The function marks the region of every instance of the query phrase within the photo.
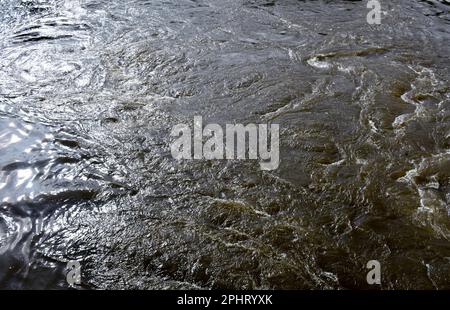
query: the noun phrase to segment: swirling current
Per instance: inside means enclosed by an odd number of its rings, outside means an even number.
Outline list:
[[[450,2],[442,0],[380,0],[383,11],[381,25],[367,23],[367,1],[223,0],[0,0],[0,289],[70,288],[66,280],[67,261],[81,262],[83,289],[450,289]],[[255,160],[176,160],[170,155],[170,130],[177,123],[191,123],[195,115],[202,115],[205,123],[276,123],[280,125],[280,168],[263,172]],[[374,288],[366,282],[366,263],[377,259],[382,267],[382,284]]]

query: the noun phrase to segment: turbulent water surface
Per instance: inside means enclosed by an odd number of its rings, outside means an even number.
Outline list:
[[[66,288],[66,262],[76,259],[82,263],[82,288],[124,288],[128,289],[189,288],[283,289],[374,288],[366,283],[367,261],[377,259],[382,267],[382,289],[450,289],[450,30],[449,1],[382,0],[382,25],[368,25],[366,1],[226,0],[58,0],[0,0],[0,288]],[[280,123],[280,167],[273,171],[261,171],[257,160],[175,161],[170,154],[170,130],[176,123],[192,123],[194,115],[202,115],[205,123]]]

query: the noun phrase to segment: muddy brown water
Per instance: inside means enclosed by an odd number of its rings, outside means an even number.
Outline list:
[[[38,1],[0,0],[0,288],[66,288],[66,262],[77,259],[82,264],[82,288],[156,289],[161,288],[307,289],[450,289],[450,93],[449,89],[450,21],[448,1],[380,1],[385,14],[380,25],[368,25],[366,1],[222,0],[109,1],[97,0]],[[176,123],[191,123],[195,115],[201,115],[206,123],[280,123],[280,167],[273,171],[261,171],[257,161],[176,161],[171,157],[169,132]],[[382,284],[376,287],[366,284],[366,262],[377,259],[382,265]]]

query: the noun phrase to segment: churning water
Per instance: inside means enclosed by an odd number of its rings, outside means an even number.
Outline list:
[[[450,289],[450,2],[409,0],[381,1],[384,13],[381,25],[368,25],[366,1],[228,0],[21,0],[0,0],[0,288],[68,288],[65,276],[67,261],[78,260],[82,264],[83,288],[189,288],[284,289],[371,288],[366,281],[366,262],[376,259],[382,264],[382,289]],[[170,154],[170,129],[177,123],[191,123],[194,115],[201,115],[206,123],[280,123],[280,167],[273,171],[260,171],[258,161],[175,161]]]

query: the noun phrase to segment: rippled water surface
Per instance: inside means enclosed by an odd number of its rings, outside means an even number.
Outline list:
[[[123,1],[89,0],[0,0],[0,288],[68,288],[65,277],[67,261],[76,260],[82,263],[83,288],[189,288],[284,289],[373,288],[366,283],[366,263],[373,259],[381,261],[383,289],[450,289],[450,5],[449,1],[382,0],[383,17],[381,25],[368,25],[366,1],[222,0],[127,0]],[[262,172],[257,161],[175,161],[170,154],[170,130],[176,123],[192,123],[194,115],[202,115],[205,123],[280,123],[280,169]]]

